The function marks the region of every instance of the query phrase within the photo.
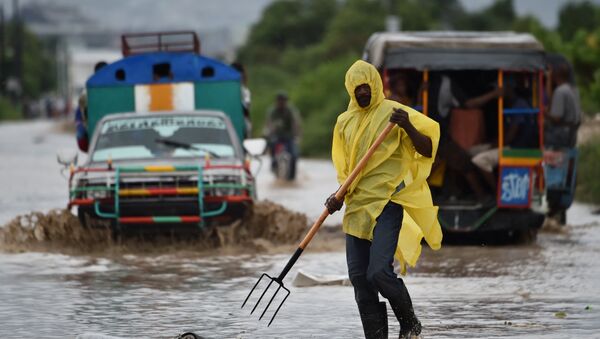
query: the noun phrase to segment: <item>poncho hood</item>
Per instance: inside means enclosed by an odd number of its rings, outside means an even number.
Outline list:
[[[350,67],[346,73],[345,80],[345,86],[350,98],[350,102],[348,106],[348,110],[355,110],[368,112],[373,108],[378,106],[385,98],[382,81],[377,69],[372,65],[362,60],[358,60]],[[363,84],[367,84],[371,89],[371,100],[369,106],[363,108],[359,106],[354,93],[355,88]]]

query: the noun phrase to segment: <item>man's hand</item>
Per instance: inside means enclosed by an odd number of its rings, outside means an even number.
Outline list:
[[[400,108],[394,108],[391,116],[389,121],[393,123],[395,123],[402,128],[405,129],[409,128],[411,126],[409,118],[408,113]]]
[[[325,203],[326,208],[327,208],[330,215],[335,213],[335,212],[340,210],[344,202],[339,200],[335,197],[335,193],[330,195],[327,199]]]
[[[432,154],[432,144],[431,139],[427,136],[419,132],[411,123],[407,112],[399,108],[397,110],[395,107],[389,121],[398,124],[398,126],[404,129],[411,140],[417,152],[426,157],[431,158]]]

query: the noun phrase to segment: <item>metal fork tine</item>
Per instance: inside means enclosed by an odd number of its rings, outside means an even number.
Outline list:
[[[282,301],[279,306],[276,310],[267,326],[268,327],[269,327],[275,318],[280,309],[290,294],[290,291],[286,288],[283,286],[282,286],[285,291],[287,291],[287,293],[286,295]]]
[[[250,314],[254,314],[253,313],[256,309],[260,303],[262,299],[272,284],[274,280],[275,279],[271,278],[272,279],[261,295],[256,304],[250,313]]]
[[[272,296],[269,302],[263,311],[260,317],[259,316],[259,320],[261,320],[267,311],[271,304],[275,298],[280,289],[281,289],[282,285],[278,282],[279,286],[275,292]]]
[[[244,301],[241,307],[242,308],[243,308],[256,288],[257,287],[264,276],[268,276],[267,275],[266,273],[263,273],[254,286],[251,290],[250,292]]]
[[[276,278],[272,277],[265,273],[263,273],[251,291],[242,305],[243,308],[262,279],[265,275],[270,281],[269,283],[263,291],[250,313],[253,314],[260,304],[269,289],[270,289],[274,282],[278,285],[277,289],[274,291],[268,303],[260,315],[259,320],[263,318],[279,293],[281,289],[286,290],[286,294],[274,313],[269,322],[268,327],[272,323],[275,317],[290,294],[290,290],[284,286],[283,280],[303,251],[303,247],[299,246],[294,253],[281,272]],[[315,225],[319,225],[318,221]],[[326,211],[322,214],[325,215]]]

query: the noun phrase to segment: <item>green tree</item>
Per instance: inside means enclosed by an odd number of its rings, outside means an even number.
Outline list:
[[[50,48],[45,44],[25,26],[22,26],[21,42],[22,48],[21,70],[23,95],[30,97],[37,97],[46,91],[53,90],[56,84],[55,69],[55,61]],[[9,75],[16,77],[16,70],[12,67],[15,63],[17,55],[16,51],[14,50],[15,40],[19,38],[17,33],[18,25],[15,21],[11,21],[8,26],[7,35],[7,56],[5,68],[9,70]]]
[[[517,18],[512,24],[511,29],[517,32],[529,33],[533,35],[543,44],[546,51],[553,52],[564,53],[564,44],[561,38],[555,31],[549,30],[542,25],[538,19],[530,15]]]
[[[291,1],[287,0],[274,3],[265,10],[262,18],[251,30],[248,41],[239,51],[238,58],[248,65],[249,81],[253,96],[251,112],[255,135],[261,135],[266,111],[273,104],[275,93],[281,89],[289,92],[292,100],[299,108],[307,126],[305,130],[311,137],[303,139],[303,152],[313,154],[329,152],[326,150],[314,151],[315,146],[311,142],[325,137],[329,140],[331,124],[323,124],[322,121],[332,122],[347,104],[347,97],[343,84],[345,71],[353,61],[359,58],[366,39],[374,32],[383,29],[386,12],[381,2],[365,0],[350,0],[343,2],[334,1],[308,0]],[[282,13],[293,13],[303,11],[303,19],[294,19],[293,24],[281,22]],[[286,32],[284,41],[280,41],[282,31]],[[310,31],[310,37],[303,36]]]
[[[321,40],[331,17],[335,15],[337,8],[336,0],[310,0],[296,1],[286,0],[284,1],[275,1],[264,10],[261,20],[252,27],[247,43],[238,53],[238,57],[245,62],[259,62],[266,60],[277,63],[283,51],[288,48],[301,48]]]
[[[338,14],[334,17],[326,34],[323,43],[325,47],[325,57],[329,59],[347,54],[349,52],[353,52],[359,55],[367,39],[372,33],[383,30],[387,11],[381,3],[376,1],[354,0],[348,0]]]
[[[568,40],[574,37],[578,30],[592,31],[597,28],[600,21],[600,15],[598,7],[587,1],[581,2],[571,2],[562,7],[559,13],[559,17],[558,32],[564,40]]]
[[[569,38],[564,38],[556,31],[547,29],[534,16],[516,16],[512,0],[497,0],[487,7],[475,12],[466,12],[459,0],[285,0],[274,2],[266,9],[261,19],[251,30],[248,41],[239,51],[238,57],[247,64],[250,86],[253,92],[252,115],[255,133],[260,135],[265,113],[274,100],[275,93],[282,89],[288,91],[292,100],[300,110],[305,124],[302,148],[303,154],[318,155],[328,155],[332,127],[338,114],[342,112],[347,104],[348,97],[343,84],[345,71],[353,61],[359,58],[368,38],[372,33],[383,30],[386,17],[392,13],[400,17],[402,30],[512,30],[531,33],[543,43],[546,50],[563,54],[573,63],[585,112],[596,112],[600,107],[600,30],[596,24],[582,23],[572,17],[573,8],[586,8],[589,13],[599,13],[598,6],[586,7],[590,4],[567,5],[561,12],[561,25]],[[567,28],[566,19],[575,28]]]
[[[355,53],[349,53],[333,60],[323,62],[312,71],[301,77],[291,93],[291,98],[300,109],[303,119],[304,129],[302,143],[303,154],[311,156],[318,156],[329,155],[331,150],[332,130],[338,115],[345,111],[349,101],[349,96],[344,85],[345,74],[350,65],[358,58]]]
[[[7,45],[5,64],[0,65],[5,72],[5,76],[21,78],[21,83],[22,91],[21,98],[35,99],[47,92],[54,90],[56,87],[56,62],[54,56],[53,49],[50,42],[41,40],[25,26],[21,26],[22,34],[16,34],[20,24],[14,21],[9,21],[6,27],[6,47]],[[17,74],[17,71],[14,66],[18,56],[15,50],[15,39],[20,39],[20,43],[22,47],[21,70],[21,75]],[[10,115],[10,118],[16,118],[14,112],[18,111],[17,107],[8,108],[9,102],[4,100],[0,117]]]
[[[24,94],[31,98],[37,98],[41,95],[56,88],[56,65],[53,53],[52,48],[36,37],[33,33],[26,31],[24,37],[24,49],[23,66],[23,86]]]
[[[467,13],[461,17],[458,17],[454,27],[460,30],[489,31],[492,30],[505,30],[510,28],[517,16],[514,10],[513,0],[497,0],[488,7],[476,12],[471,13]]]
[[[600,204],[600,181],[597,174],[598,170],[596,166],[599,158],[600,160],[600,137],[596,135],[596,137],[579,147],[579,152],[577,180],[576,196],[578,200],[596,204]]]

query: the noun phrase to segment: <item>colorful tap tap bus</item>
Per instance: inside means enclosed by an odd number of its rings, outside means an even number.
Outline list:
[[[83,225],[109,225],[117,230],[136,228],[143,230],[169,230],[174,227],[189,228],[201,228],[208,225],[224,225],[242,217],[252,205],[256,197],[255,179],[250,169],[250,155],[243,145],[245,130],[241,93],[240,74],[233,68],[223,63],[200,54],[200,42],[194,32],[171,32],[123,35],[122,40],[123,58],[100,69],[87,80],[87,132],[91,136],[87,161],[81,166],[71,165],[69,181],[69,208],[76,208]]]
[[[511,32],[399,32],[395,33],[377,33],[371,36],[366,45],[363,58],[373,64],[380,70],[388,95],[401,91],[396,96],[440,123],[441,137],[437,159],[429,179],[435,204],[439,205],[439,219],[444,230],[445,240],[486,239],[491,242],[498,240],[533,239],[542,225],[546,209],[546,180],[544,154],[544,113],[548,105],[545,91],[547,56],[541,43],[531,35]],[[574,167],[562,178],[567,191],[562,197],[564,202],[561,206],[566,209],[572,201]],[[395,88],[399,78],[404,82]]]

